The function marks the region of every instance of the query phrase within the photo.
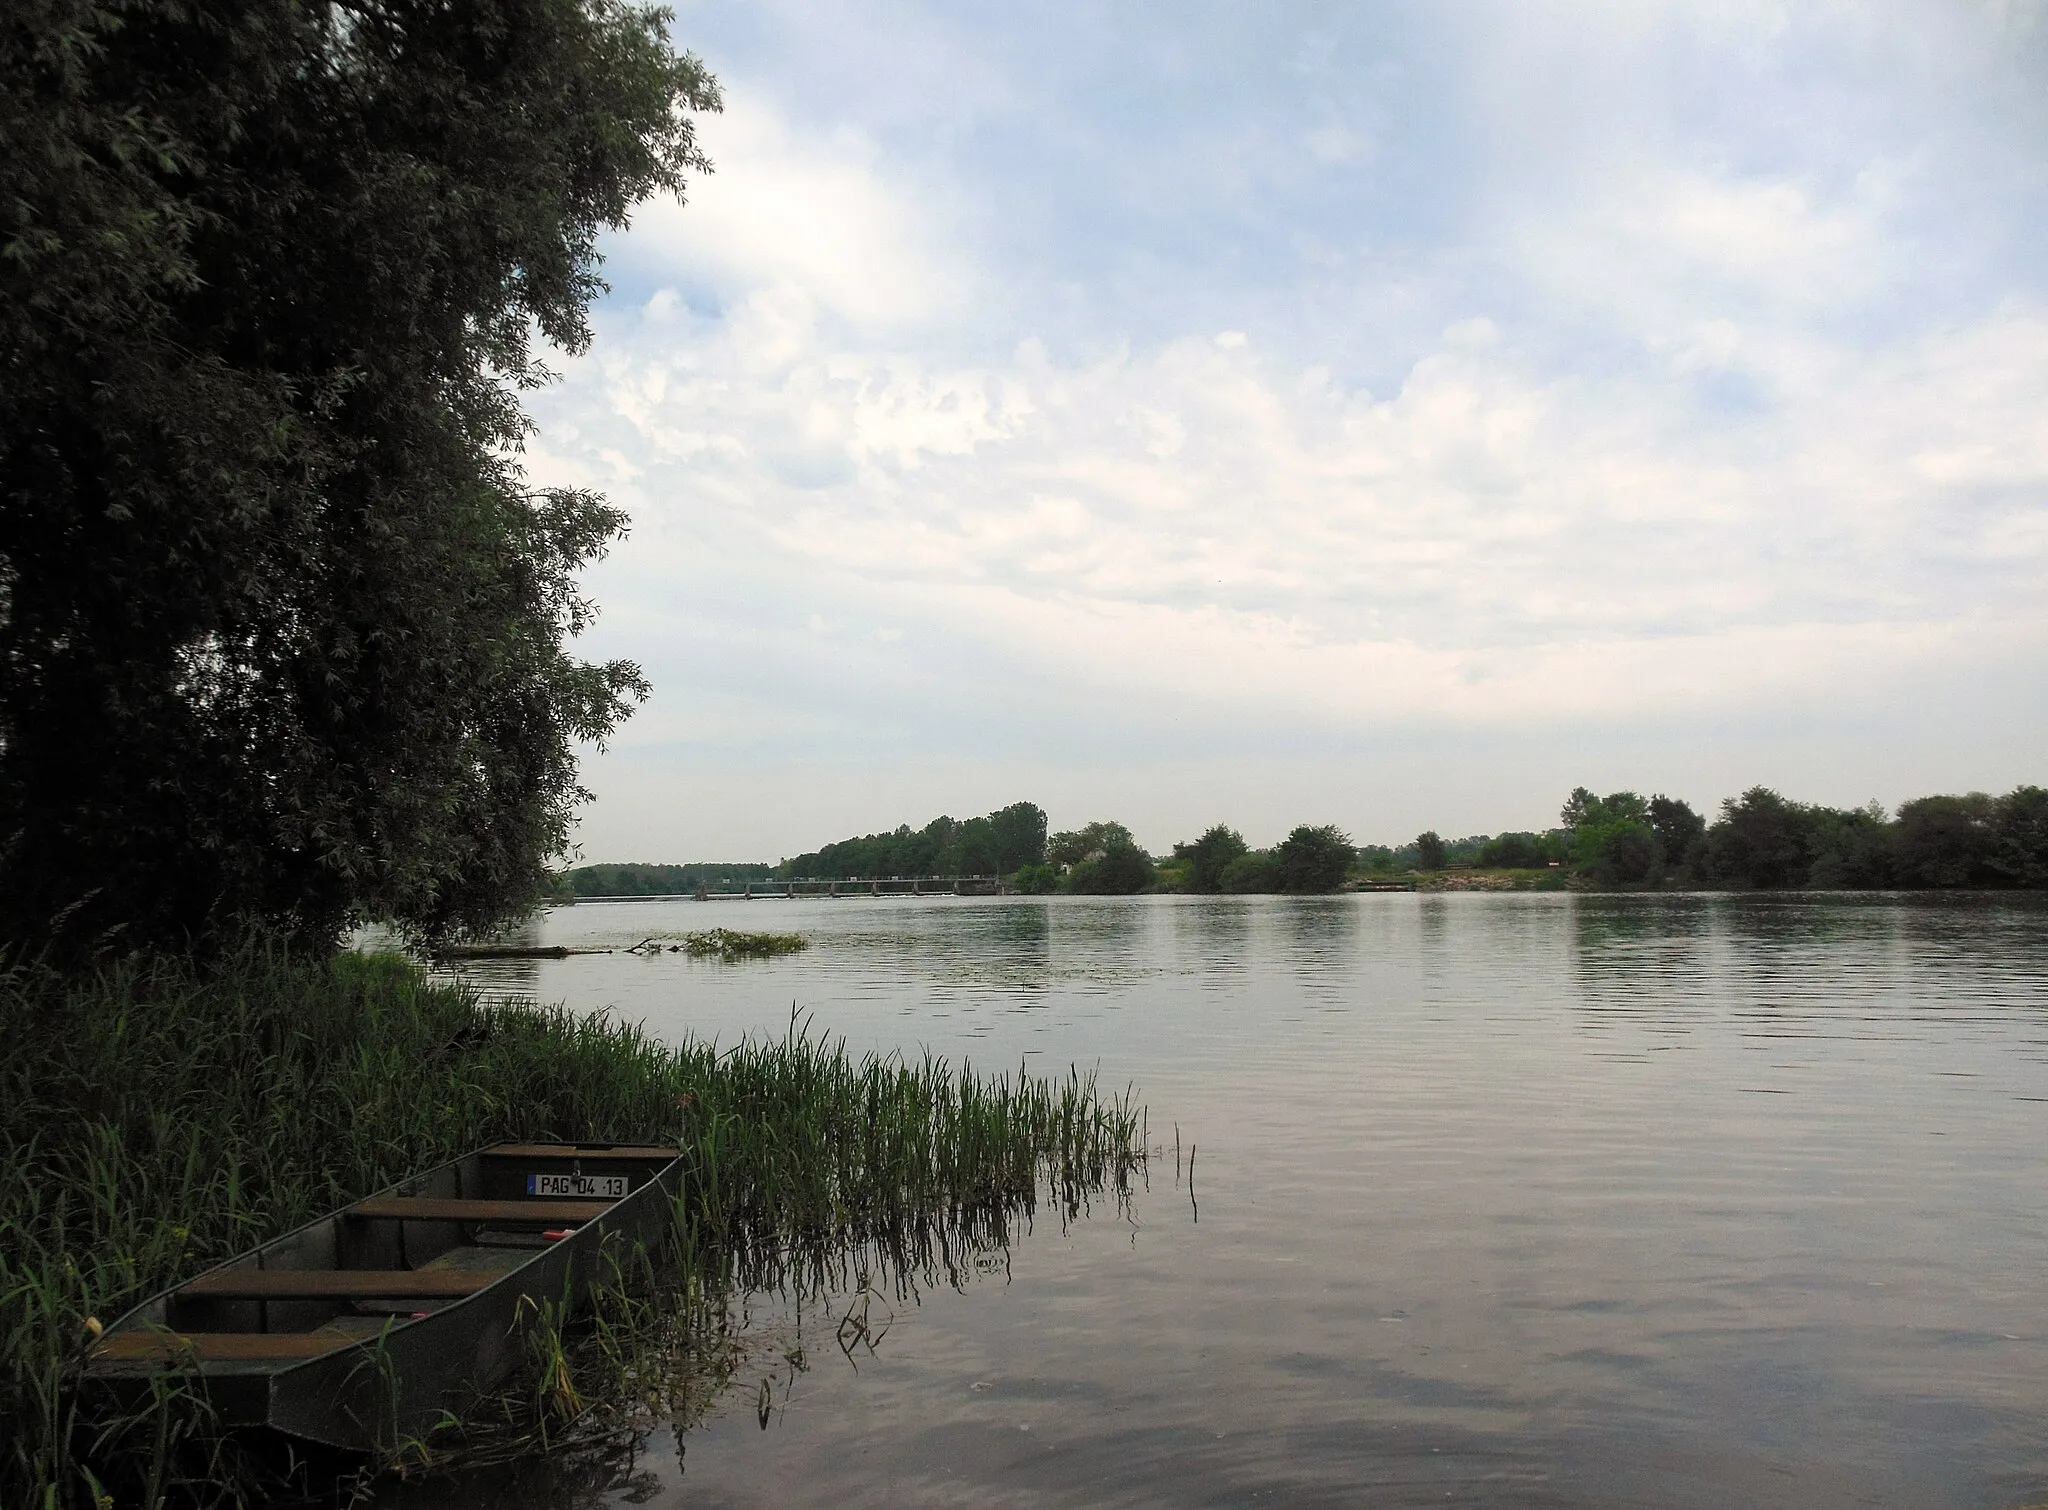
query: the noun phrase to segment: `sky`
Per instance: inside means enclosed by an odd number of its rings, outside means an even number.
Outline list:
[[[1360,843],[1550,827],[1570,787],[1668,792],[1704,811],[1753,784],[1841,806],[2048,780],[2048,4],[2005,3],[1206,3],[682,2],[672,33],[720,78],[726,107],[698,124],[715,171],[610,238],[593,344],[532,400],[531,481],[599,489],[632,514],[632,531],[585,580],[604,613],[578,653],[639,662],[654,695],[584,767],[583,860],[776,859],[842,836],[1036,800],[1059,829],[1113,817],[1156,852],[1222,821],[1265,845],[1300,823],[1338,823]]]

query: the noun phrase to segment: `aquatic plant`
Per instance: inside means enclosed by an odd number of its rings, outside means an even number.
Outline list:
[[[749,932],[717,928],[683,935],[681,945],[683,951],[694,957],[714,957],[724,961],[773,957],[801,951],[808,946],[808,941],[803,935],[766,932]]]
[[[676,1140],[687,1160],[676,1253],[656,1257],[667,1288],[654,1294],[672,1350],[708,1321],[746,1284],[834,1285],[881,1255],[907,1275],[1001,1237],[1044,1188],[1071,1211],[1142,1160],[1139,1112],[1080,1077],[980,1076],[933,1059],[855,1058],[796,1019],[785,1034],[730,1046],[659,1043],[614,1018],[487,999],[396,958],[348,955],[312,962],[252,943],[204,974],[181,961],[119,962],[81,980],[18,964],[0,971],[0,1422],[0,1504],[48,1506],[248,1498],[260,1465],[237,1457],[194,1400],[171,1388],[126,1421],[84,1419],[62,1381],[99,1326],[158,1289],[417,1170],[497,1139]],[[585,1406],[647,1359],[619,1343],[606,1370],[589,1362],[630,1329],[599,1312],[597,1332],[575,1335],[565,1380]],[[551,1392],[556,1418],[571,1395]]]

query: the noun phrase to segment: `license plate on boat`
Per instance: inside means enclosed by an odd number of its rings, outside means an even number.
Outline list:
[[[531,1196],[616,1199],[627,1195],[628,1179],[624,1175],[594,1176],[576,1174],[533,1173],[526,1175],[526,1193]]]

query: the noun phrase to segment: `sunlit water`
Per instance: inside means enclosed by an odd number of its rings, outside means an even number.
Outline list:
[[[518,1492],[535,1502],[726,1506],[1010,1505],[2015,1506],[2048,1496],[2048,908],[1976,899],[1364,895],[1324,899],[944,900],[603,904],[553,911],[538,930],[547,943],[615,945],[717,925],[806,933],[801,956],[737,965],[611,954],[503,968],[489,983],[723,1040],[786,1029],[793,1004],[855,1048],[934,1052],[986,1068],[1097,1068],[1106,1086],[1136,1085],[1160,1149],[1130,1216],[1039,1222],[1000,1272],[896,1306],[893,1328],[856,1371],[825,1339],[762,1426],[751,1386],[696,1432],[652,1437],[623,1486],[531,1477]]]

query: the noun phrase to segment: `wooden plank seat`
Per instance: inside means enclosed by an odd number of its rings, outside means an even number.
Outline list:
[[[389,1219],[427,1221],[538,1223],[573,1226],[600,1217],[617,1202],[606,1200],[559,1199],[483,1199],[427,1197],[387,1197],[364,1200],[346,1209],[343,1215],[360,1220]]]
[[[500,1276],[487,1270],[468,1270],[446,1267],[416,1270],[234,1270],[203,1276],[182,1287],[177,1294],[183,1299],[459,1298],[486,1288]]]
[[[94,1347],[91,1357],[98,1362],[173,1362],[189,1358],[202,1362],[285,1362],[315,1358],[344,1347],[359,1345],[366,1340],[335,1332],[285,1333],[173,1333],[136,1330],[111,1334]]]

